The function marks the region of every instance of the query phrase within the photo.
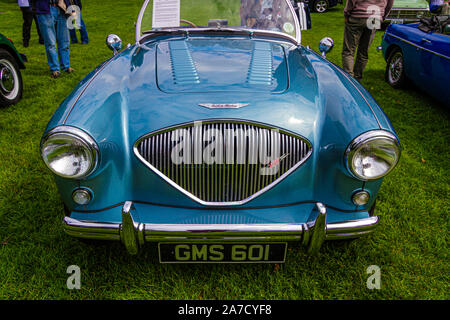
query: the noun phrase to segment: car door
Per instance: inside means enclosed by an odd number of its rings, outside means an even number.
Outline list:
[[[423,88],[432,95],[447,104],[449,104],[450,96],[449,88],[450,78],[450,35],[447,35],[436,32],[429,33],[424,33],[419,42],[420,52],[419,56],[420,61],[420,65],[419,69],[421,81],[421,87]]]

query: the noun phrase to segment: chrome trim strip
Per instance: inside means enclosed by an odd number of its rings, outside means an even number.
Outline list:
[[[145,1],[139,13],[135,28],[135,38],[136,44],[139,44],[139,42],[141,38],[141,30],[142,20],[147,7],[150,1],[151,0],[145,0]]]
[[[313,151],[312,144],[305,137],[298,135],[277,127],[250,121],[231,119],[208,119],[188,122],[151,132],[142,136],[134,143],[133,148],[134,153],[139,160],[165,181],[178,190],[193,200],[205,206],[231,206],[242,205],[252,200],[272,188],[284,179],[304,163],[311,155]],[[179,184],[169,178],[162,172],[147,161],[139,152],[138,145],[145,139],[152,136],[159,136],[173,130],[191,126],[195,128],[195,123],[200,123],[203,125],[214,123],[223,123],[227,124],[231,123],[236,124],[246,124],[254,126],[258,129],[276,129],[287,136],[294,137],[303,141],[309,148],[309,152],[298,162],[283,174],[265,187],[245,199],[239,201],[221,202],[210,202],[202,200],[187,190],[183,189]],[[233,171],[231,177],[233,182]],[[259,180],[260,176],[261,175],[257,175]],[[258,185],[254,185],[255,189]],[[231,183],[232,187],[235,184]]]
[[[296,46],[300,46],[301,44],[295,40],[295,38],[284,33],[274,31],[253,29],[239,29],[237,26],[237,29],[232,29],[228,30],[223,28],[219,30],[214,28],[188,28],[181,30],[173,30],[171,34],[175,39],[175,36],[182,36],[183,39],[186,39],[187,35],[191,36],[194,35],[200,35],[203,33],[200,31],[207,31],[207,33],[204,33],[205,36],[212,35],[223,35],[228,31],[230,35],[235,36],[246,36],[246,38],[252,39],[256,37],[275,37],[279,39],[274,40],[270,39],[266,39],[263,41],[270,42],[275,42],[279,44],[281,42],[286,42],[286,44],[292,44]],[[146,31],[143,35],[139,41],[139,45],[145,46],[145,43],[142,43],[147,39],[151,39],[155,37],[162,36],[167,36],[168,33],[163,33],[158,30],[154,32],[150,31]],[[218,30],[216,33],[210,32]]]
[[[225,234],[228,233],[235,234],[251,232],[263,233],[266,232],[270,233],[283,232],[302,232],[304,224],[294,223],[275,223],[253,224],[155,224],[151,223],[149,224],[145,224],[144,232],[153,232],[158,233],[162,232],[179,233],[208,234],[217,232]]]
[[[184,241],[200,241],[204,242],[219,241],[301,241],[304,228],[304,224],[207,224],[191,224],[187,225],[183,224],[145,224],[144,233],[146,241],[153,242],[167,241],[171,242]]]
[[[287,3],[292,15],[294,18],[295,27],[296,33],[296,37],[295,39],[297,43],[297,45],[300,45],[301,43],[301,32],[300,23],[298,19],[297,15],[293,6],[290,0],[286,0]],[[287,35],[290,37],[292,36]]]
[[[448,57],[439,53],[433,51],[426,48],[420,46],[410,41],[404,39],[400,37],[389,32],[386,32],[384,33],[395,38],[399,40],[409,44],[419,49],[421,49],[448,60],[450,60],[450,57]]]

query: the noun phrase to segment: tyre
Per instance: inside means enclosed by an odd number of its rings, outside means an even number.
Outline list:
[[[21,73],[17,62],[13,56],[7,51],[3,49],[0,49],[0,106],[6,106],[11,105],[17,103],[21,99],[23,90],[23,85]]]
[[[313,11],[319,13],[323,13],[327,11],[329,7],[329,4],[327,0],[314,0],[310,2],[313,4],[311,5]]]
[[[406,78],[404,66],[404,61],[402,52],[400,49],[396,49],[392,51],[387,60],[385,75],[385,79],[392,87],[396,88],[400,88],[404,86],[406,82]]]

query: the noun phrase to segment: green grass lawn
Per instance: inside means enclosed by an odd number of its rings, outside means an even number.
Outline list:
[[[40,157],[39,142],[48,120],[61,102],[84,76],[112,54],[104,45],[106,34],[117,33],[125,44],[134,42],[134,24],[142,1],[123,0],[105,1],[83,0],[83,16],[90,38],[90,45],[72,45],[70,49],[71,64],[77,72],[57,79],[50,79],[44,48],[39,42],[33,25],[30,48],[23,48],[21,44],[21,13],[14,0],[0,2],[0,32],[13,39],[18,49],[28,55],[27,69],[23,71],[24,97],[17,105],[0,109],[0,299],[449,299],[449,262],[448,258],[449,210],[449,146],[450,134],[448,110],[433,99],[415,89],[393,90],[384,80],[385,61],[375,49],[381,42],[382,32],[378,32],[370,52],[370,59],[362,83],[379,103],[392,122],[401,140],[403,151],[399,166],[385,179],[379,195],[376,213],[383,218],[375,234],[350,242],[326,242],[316,257],[307,256],[303,248],[290,247],[285,265],[159,265],[156,246],[148,246],[137,256],[129,256],[120,243],[90,245],[68,236],[62,230],[63,208],[51,176]],[[343,35],[343,5],[339,5],[326,13],[312,15],[313,29],[302,33],[302,43],[316,49],[321,38],[328,35],[335,40],[335,48],[327,57],[340,66]],[[381,267],[381,289],[370,290],[366,287],[367,269],[371,264]],[[67,268],[77,264],[81,270],[81,290],[67,290]]]

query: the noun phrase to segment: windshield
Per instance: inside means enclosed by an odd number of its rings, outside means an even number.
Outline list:
[[[169,31],[183,29],[195,31],[202,31],[214,29],[262,31],[286,35],[300,43],[300,31],[299,24],[290,0],[152,0],[146,0],[140,12],[136,26],[136,41],[140,40],[145,34],[163,30]]]

